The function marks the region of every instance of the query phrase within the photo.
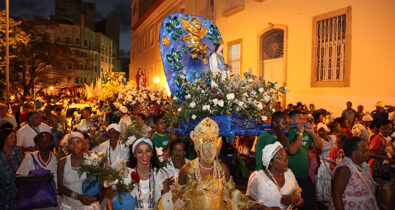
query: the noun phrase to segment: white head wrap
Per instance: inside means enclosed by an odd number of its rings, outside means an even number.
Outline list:
[[[73,138],[79,138],[84,139],[83,133],[82,135],[80,132],[73,132],[69,134],[68,133],[67,142]]]
[[[265,146],[262,151],[262,163],[265,168],[268,168],[270,163],[270,162],[276,153],[282,148],[283,148],[281,144],[277,141],[277,142]]]
[[[328,132],[330,132],[330,130],[327,125],[324,124],[324,123],[321,123],[317,124],[317,131],[321,129],[319,128],[323,128]]]
[[[366,121],[365,122],[369,121],[373,121],[373,117],[371,115],[367,114],[366,114],[362,117],[362,121]]]
[[[120,106],[119,110],[120,112],[125,114],[129,112],[128,111],[127,107],[123,106]]]
[[[106,130],[108,133],[110,129],[114,129],[118,132],[121,133],[121,128],[118,124],[112,123],[114,124],[110,124],[106,129]]]

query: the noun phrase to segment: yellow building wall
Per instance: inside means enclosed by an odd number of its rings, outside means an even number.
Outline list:
[[[270,23],[277,25],[284,25],[288,28],[287,47],[287,57],[286,61],[287,71],[287,85],[290,91],[286,96],[286,104],[300,101],[305,104],[313,103],[318,107],[326,108],[337,116],[345,109],[347,101],[352,101],[355,109],[358,104],[364,105],[366,111],[373,111],[375,102],[382,101],[387,104],[395,105],[395,70],[393,66],[395,61],[395,29],[393,21],[395,20],[395,1],[390,0],[267,0],[260,2],[253,0],[245,0],[245,9],[228,17],[222,15],[221,0],[217,0],[216,21],[225,43],[242,38],[242,71],[246,71],[251,67],[258,75],[258,44],[259,36]],[[337,10],[348,6],[352,6],[351,70],[350,87],[335,88],[311,87],[312,20],[314,16]],[[224,54],[226,58],[227,50],[225,45]]]

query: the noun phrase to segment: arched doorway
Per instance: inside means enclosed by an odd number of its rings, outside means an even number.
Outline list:
[[[258,54],[259,70],[260,76],[264,76],[268,80],[273,81],[277,81],[281,85],[287,85],[287,26],[283,25],[278,25],[268,24],[270,25],[260,33],[258,37],[259,55]],[[286,105],[285,96],[284,94],[282,102],[282,106],[285,107]]]

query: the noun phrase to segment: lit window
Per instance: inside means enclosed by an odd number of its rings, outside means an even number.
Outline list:
[[[241,50],[242,42],[241,40],[238,40],[228,43],[228,64],[231,65],[232,69],[231,70],[233,74],[237,74],[240,75],[241,63]]]

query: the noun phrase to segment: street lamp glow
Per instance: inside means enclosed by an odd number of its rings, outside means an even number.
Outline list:
[[[49,89],[52,91],[53,91],[54,87],[52,86],[51,85]]]
[[[159,83],[159,78],[157,77],[154,78],[154,83],[157,84]]]

